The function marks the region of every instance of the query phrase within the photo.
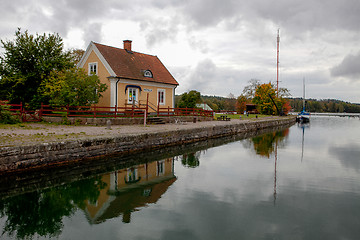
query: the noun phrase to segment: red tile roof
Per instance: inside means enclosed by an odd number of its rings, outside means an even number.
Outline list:
[[[178,83],[167,69],[158,58],[157,56],[154,56],[136,52],[129,52],[123,49],[117,48],[96,43],[93,43],[103,56],[110,66],[115,73],[117,77],[129,79],[160,83],[176,85],[180,85]],[[144,70],[150,70],[154,76],[152,78],[144,77]]]

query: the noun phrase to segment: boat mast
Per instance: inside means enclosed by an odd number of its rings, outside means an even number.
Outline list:
[[[303,111],[305,111],[305,78],[303,78]]]
[[[277,96],[278,98],[278,93],[279,77],[279,45],[280,41],[279,30],[278,28],[277,41],[277,86],[276,88]]]

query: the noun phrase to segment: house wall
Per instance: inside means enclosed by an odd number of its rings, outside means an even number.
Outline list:
[[[116,187],[116,189],[121,191],[121,190],[130,186],[131,185],[124,183],[128,173],[128,169],[122,169],[115,172],[118,174],[110,173],[102,176],[102,181],[106,184],[104,189],[101,189],[96,204],[92,203],[85,199],[86,211],[91,219],[96,218],[97,214],[102,211],[106,208],[106,204],[114,200],[109,193],[110,190],[114,191]],[[138,173],[138,177],[140,177],[140,181],[133,185],[138,185],[153,180],[162,176],[167,176],[173,174],[173,159],[171,158],[163,159],[164,163],[164,173],[158,177],[157,172],[157,162],[159,161],[154,161],[147,164],[142,164],[132,167],[133,169],[137,169]],[[117,184],[115,187],[115,178],[117,178]]]
[[[96,204],[92,203],[91,203],[87,200],[85,200],[86,210],[90,217],[93,219],[95,218],[97,213],[100,211],[104,204],[110,200],[110,196],[107,193],[110,187],[111,182],[110,181],[110,174],[109,174],[102,176],[102,179],[101,179],[105,184],[106,187],[100,191]]]
[[[164,84],[160,84],[148,82],[143,83],[139,81],[125,80],[120,80],[118,84],[118,101],[117,106],[124,106],[127,104],[128,96],[128,91],[124,92],[127,85],[136,85],[141,87],[142,91],[138,90],[138,94],[137,101],[141,104],[146,104],[147,98],[147,94],[149,94],[149,101],[151,106],[155,105],[156,107],[158,104],[158,90],[165,90],[165,104],[159,106],[167,108],[168,107],[173,108],[174,91],[174,87],[171,86],[169,87]],[[150,107],[149,112],[153,111]],[[150,93],[146,91],[151,90]]]
[[[99,99],[99,103],[95,105],[100,106],[110,107],[110,82],[107,77],[111,75],[110,74],[100,60],[94,51],[92,50],[90,53],[88,58],[85,63],[83,67],[83,68],[87,74],[88,73],[89,63],[93,63],[96,62],[97,64],[98,70],[97,74],[99,78],[101,83],[106,84],[108,87],[106,91],[102,93],[102,97]]]
[[[137,169],[139,180],[138,184],[147,182],[158,178],[162,176],[167,176],[173,174],[172,164],[173,164],[173,158],[163,159],[164,163],[164,172],[161,176],[157,175],[157,167],[158,161],[154,161],[147,164],[143,164],[132,167],[132,168]],[[123,169],[117,172],[117,189],[120,190],[130,186],[125,181],[126,178],[128,173],[128,169]]]

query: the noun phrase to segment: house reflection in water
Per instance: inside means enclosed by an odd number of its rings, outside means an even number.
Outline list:
[[[167,159],[133,166],[129,168],[118,170],[114,172],[106,174],[102,176],[102,181],[108,185],[105,188],[101,190],[97,202],[85,201],[85,212],[90,223],[95,224],[103,222],[109,219],[119,217],[121,214],[123,222],[129,223],[131,219],[131,212],[140,210],[139,208],[144,207],[151,203],[156,203],[167,190],[169,186],[173,184],[176,180],[174,173],[174,161],[172,157]]]

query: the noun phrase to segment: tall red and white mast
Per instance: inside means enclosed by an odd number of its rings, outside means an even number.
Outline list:
[[[278,28],[277,41],[277,86],[276,88],[277,96],[278,98],[278,93],[279,77],[279,47],[280,41],[279,30]]]

